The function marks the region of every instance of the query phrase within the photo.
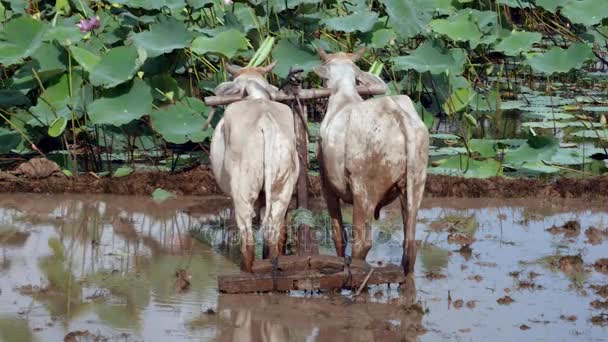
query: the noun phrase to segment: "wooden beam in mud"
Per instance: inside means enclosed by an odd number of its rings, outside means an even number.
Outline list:
[[[254,273],[241,272],[234,274],[218,276],[218,283],[219,291],[225,293],[245,293],[299,290],[339,289],[347,287],[356,288],[362,285],[372,266],[362,261],[354,261],[345,269],[344,258],[330,256],[288,256],[279,258],[276,270],[268,259],[254,264]],[[393,265],[375,268],[366,285],[373,285],[391,283],[402,283],[406,281],[401,268]]]
[[[322,88],[318,89],[301,89],[297,95],[300,100],[309,100],[327,98],[331,95],[331,90],[326,88]],[[226,105],[235,102],[241,101],[244,98],[240,95],[225,95],[223,96],[209,96],[204,98],[204,101],[207,106],[217,106]],[[388,89],[385,84],[377,84],[379,85],[359,86],[358,85],[357,90],[361,96],[382,95],[386,93]],[[280,92],[270,94],[272,100],[279,102],[287,102],[296,100],[296,95],[292,94],[288,94]]]

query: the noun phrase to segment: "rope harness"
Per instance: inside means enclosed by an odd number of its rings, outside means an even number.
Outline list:
[[[350,266],[351,264],[352,258],[349,256],[345,256],[344,259],[344,273],[345,275],[344,280],[341,287],[344,288],[349,287],[347,288],[352,288],[352,275]]]
[[[271,262],[272,264],[272,274],[273,288],[273,292],[276,291],[277,291],[278,286],[277,282],[277,278],[279,270],[279,267],[278,256],[276,257],[274,257]]]

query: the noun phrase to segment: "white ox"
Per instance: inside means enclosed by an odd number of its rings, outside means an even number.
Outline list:
[[[234,76],[234,81],[221,83],[215,90],[217,95],[228,95],[241,94],[244,99],[227,106],[223,117],[216,127],[212,140],[210,157],[214,175],[222,191],[230,195],[233,200],[237,225],[239,229],[241,242],[242,270],[251,272],[255,254],[252,221],[259,197],[263,191],[265,198],[265,212],[262,222],[264,233],[264,257],[273,257],[283,254],[286,235],[284,224],[285,215],[296,184],[299,171],[299,163],[296,150],[296,141],[292,111],[288,106],[270,100],[269,94],[278,90],[268,83],[263,75],[272,70],[276,62],[266,67],[254,68],[240,68],[226,64],[226,69]]]
[[[319,49],[319,54],[324,63],[314,70],[320,77],[326,80],[331,93],[326,114],[321,124],[319,149],[323,190],[332,222],[334,244],[339,256],[344,256],[347,241],[343,227],[339,200],[353,204],[353,234],[352,257],[364,260],[372,246],[371,225],[372,216],[378,218],[380,209],[400,197],[404,234],[402,264],[405,274],[412,273],[416,258],[415,237],[416,216],[424,191],[428,158],[428,131],[409,98],[405,96],[392,96],[363,100],[356,89],[357,81],[366,84],[385,84],[380,78],[359,69],[354,63],[363,55],[363,49],[354,54],[342,53],[328,54]]]

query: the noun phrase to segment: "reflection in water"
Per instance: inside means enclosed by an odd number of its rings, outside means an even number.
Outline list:
[[[341,296],[292,297],[280,295],[220,295],[218,302],[218,315],[211,322],[207,319],[200,319],[199,323],[209,323],[222,326],[218,341],[265,341],[270,342],[285,341],[415,341],[423,330],[421,324],[423,313],[421,308],[413,303],[415,296],[415,289],[412,282],[402,288],[402,295],[395,294],[395,297],[383,303],[362,297],[352,301]]]
[[[589,302],[598,299],[589,285],[605,283],[605,277],[587,266],[605,255],[605,245],[589,245],[583,233],[575,237],[548,234],[544,229],[576,219],[584,230],[591,226],[604,230],[608,224],[608,214],[602,204],[572,202],[553,204],[540,201],[427,200],[420,211],[417,237],[422,244],[414,281],[399,288],[383,286],[372,287],[368,294],[352,299],[348,295],[296,293],[290,295],[220,295],[217,291],[217,275],[238,270],[226,249],[231,236],[230,231],[211,227],[229,226],[229,200],[176,198],[160,205],[144,197],[1,195],[0,203],[0,341],[61,340],[70,331],[86,331],[115,340],[321,341],[476,340],[496,339],[498,332],[503,340],[580,338],[602,340],[606,332],[590,323],[591,316],[602,313],[589,307]],[[374,233],[377,239],[368,258],[369,262],[400,263],[402,235],[398,208],[388,207],[375,224]],[[561,270],[560,257],[580,254],[583,260],[581,276],[573,276]],[[175,290],[175,270],[184,268],[192,272],[191,287],[184,293]],[[507,295],[516,300],[509,305],[497,305],[496,300]],[[564,323],[559,316],[579,318]],[[201,230],[208,244],[200,243]],[[524,324],[533,328],[525,331],[518,328]],[[453,303],[473,303],[462,307]]]

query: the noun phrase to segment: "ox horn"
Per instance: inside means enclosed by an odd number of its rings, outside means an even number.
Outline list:
[[[363,57],[363,56],[366,51],[366,47],[362,47],[356,52],[352,55],[352,61],[355,62],[356,62]]]
[[[261,67],[260,70],[263,74],[268,73],[277,65],[278,61],[276,60],[270,64],[264,67]]]
[[[236,75],[242,68],[238,66],[233,65],[229,63],[225,62],[224,65],[225,69],[232,75]]]
[[[327,62],[329,59],[329,55],[321,48],[317,48],[318,53],[322,61]]]

